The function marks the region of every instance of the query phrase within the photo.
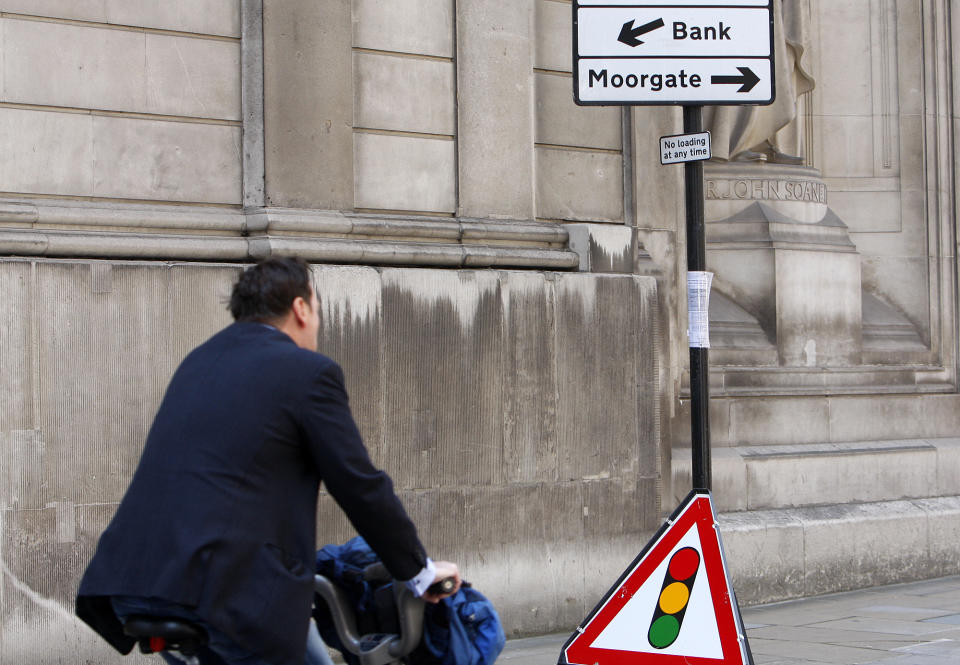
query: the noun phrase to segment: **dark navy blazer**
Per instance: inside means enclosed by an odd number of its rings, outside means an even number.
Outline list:
[[[372,545],[396,579],[410,579],[425,566],[425,552],[387,474],[373,467],[350,412],[341,368],[326,356],[299,348],[285,333],[258,323],[234,322],[189,354],[174,374],[149,433],[138,468],[80,583],[76,613],[123,654],[133,648],[109,604],[110,595],[154,597],[190,606],[202,619],[231,636],[238,644],[277,665],[302,665],[312,598],[317,496],[321,480],[360,534]]]

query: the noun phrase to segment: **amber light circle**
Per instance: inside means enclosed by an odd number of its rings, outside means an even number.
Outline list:
[[[685,584],[678,582],[674,582],[663,589],[660,596],[659,605],[662,611],[667,614],[674,614],[683,609],[689,599],[689,589]]]

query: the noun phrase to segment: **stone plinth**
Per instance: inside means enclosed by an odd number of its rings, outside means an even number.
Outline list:
[[[715,288],[754,318],[770,339],[776,342],[780,367],[842,367],[860,364],[862,342],[860,258],[844,223],[827,207],[827,188],[815,169],[765,164],[710,164],[705,167],[706,227],[709,266],[716,274]]]

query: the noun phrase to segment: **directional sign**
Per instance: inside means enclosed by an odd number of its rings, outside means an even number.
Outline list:
[[[729,581],[709,491],[693,491],[686,499],[567,642],[558,661],[559,665],[753,665],[732,587]]]
[[[746,104],[769,104],[774,100],[773,31],[772,0],[683,0],[648,2],[633,0],[573,0],[575,101],[581,105]]]
[[[710,56],[765,57],[770,55],[769,14],[764,8],[705,8],[581,7],[578,13],[578,48],[581,56],[670,57]]]

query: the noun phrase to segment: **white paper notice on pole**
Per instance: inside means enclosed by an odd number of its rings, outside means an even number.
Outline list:
[[[688,335],[690,348],[710,348],[709,337],[709,304],[710,290],[714,273],[701,271],[689,271],[687,275],[688,297]]]

